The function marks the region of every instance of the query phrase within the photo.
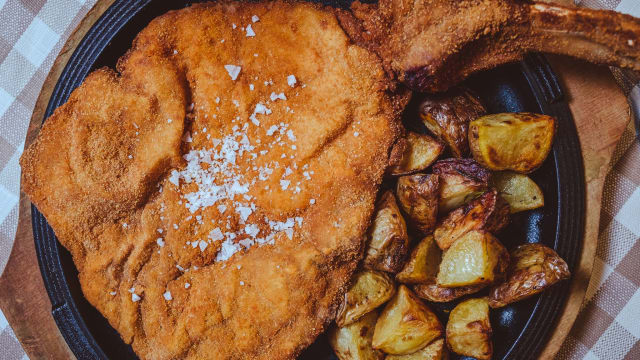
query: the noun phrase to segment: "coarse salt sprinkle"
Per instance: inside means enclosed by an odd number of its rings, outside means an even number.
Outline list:
[[[269,190],[269,186],[261,182],[270,180],[280,184],[280,190],[296,194],[301,192],[301,182],[294,179],[294,169],[298,169],[294,154],[288,154],[285,149],[297,150],[295,133],[285,121],[271,122],[268,117],[272,115],[276,101],[288,101],[285,92],[273,91],[267,99],[255,102],[254,109],[244,121],[241,116],[232,117],[232,131],[217,139],[213,133],[207,135],[207,142],[198,149],[192,149],[183,155],[186,165],[169,173],[168,182],[182,191],[177,203],[185,207],[197,220],[199,225],[203,223],[203,210],[213,207],[221,215],[210,220],[214,223],[213,229],[204,234],[205,238],[185,243],[202,252],[215,251],[215,262],[226,261],[237,253],[257,245],[274,244],[277,237],[284,236],[292,240],[296,228],[302,227],[303,217],[290,217],[283,221],[274,220],[262,214],[250,192],[252,188]],[[288,165],[272,160],[260,165],[250,163],[260,155],[264,155],[278,149],[284,152],[273,156],[291,161]],[[233,82],[237,79],[242,70],[240,65],[228,64],[223,67]],[[292,74],[286,77],[287,85],[294,88],[297,83],[296,77]],[[267,140],[249,138],[256,131],[269,136]],[[244,29],[248,38],[256,35],[250,23]],[[305,163],[304,180],[310,180],[313,173]],[[195,144],[191,134],[186,132],[183,141]],[[283,169],[275,174],[282,174],[282,179],[271,179],[275,169]],[[166,242],[160,236],[155,242],[162,248]],[[241,109],[239,100],[231,99],[235,108]],[[251,169],[256,172],[255,176],[244,176]],[[168,290],[164,295],[166,300],[171,300],[171,294]],[[264,84],[278,86],[271,79]],[[287,105],[285,114],[294,113]],[[253,23],[260,20],[255,14],[252,18]],[[221,103],[220,97],[215,97],[215,104]],[[262,120],[273,125],[264,126]],[[256,150],[259,143],[264,150]],[[254,85],[249,83],[249,88],[253,91]],[[174,229],[178,230],[178,224],[173,224]],[[132,290],[132,301],[134,296],[138,296]],[[252,124],[255,130],[248,131]],[[190,287],[189,283],[185,283],[185,288]],[[308,202],[314,204],[315,198]],[[183,272],[189,271],[178,267]],[[189,222],[190,216],[184,219]],[[201,132],[206,133],[206,127]]]
[[[228,64],[226,65],[224,65],[224,67],[231,79],[234,81],[236,80],[238,76],[241,71],[241,66]]]

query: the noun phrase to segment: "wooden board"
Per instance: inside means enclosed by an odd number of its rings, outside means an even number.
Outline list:
[[[37,261],[31,223],[30,202],[22,192],[20,196],[19,219],[15,242],[4,272],[0,278],[0,307],[30,359],[70,359],[74,357],[60,333],[51,314],[51,304],[45,289]],[[25,143],[26,147],[34,140],[42,124],[43,115],[49,99],[62,70],[78,44],[90,28],[111,4],[114,0],[99,0],[71,35],[63,47],[45,81],[36,103],[28,129]]]
[[[591,273],[597,242],[603,184],[614,149],[630,119],[630,111],[625,97],[619,89],[608,69],[561,57],[550,57],[554,70],[559,73],[578,129],[585,166],[586,182],[586,223],[584,244],[578,267],[572,278],[570,297],[546,346],[540,358],[551,358],[558,351],[575,320],[586,291]],[[51,315],[51,305],[45,290],[38,265],[32,233],[30,203],[25,195],[21,193],[19,221],[15,244],[5,270],[0,279],[0,306],[20,342],[31,359],[64,359],[73,358]],[[28,131],[25,146],[31,143],[39,131],[48,100],[63,68],[78,43],[101,14],[106,10],[113,0],[100,0],[71,36],[56,61],[45,82],[35,108]]]
[[[615,148],[631,118],[631,112],[626,98],[614,80],[608,68],[602,67],[563,57],[548,56],[554,71],[559,75],[575,120],[581,146],[585,168],[586,192],[586,215],[584,244],[577,268],[573,273],[570,288],[570,294],[562,314],[559,318],[547,344],[541,355],[541,359],[550,359],[557,353],[576,319],[590,280],[597,245],[602,195],[605,177],[610,168],[610,162]]]

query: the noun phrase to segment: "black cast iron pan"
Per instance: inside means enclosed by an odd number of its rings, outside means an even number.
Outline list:
[[[509,227],[500,234],[501,241],[509,248],[524,242],[539,242],[554,248],[567,262],[571,270],[575,268],[582,248],[585,207],[585,197],[583,165],[577,134],[573,119],[555,75],[544,58],[534,54],[521,63],[508,65],[475,76],[466,82],[481,98],[490,113],[526,111],[550,114],[558,119],[558,130],[552,154],[532,176],[545,193],[545,208],[516,215]],[[76,270],[70,255],[59,243],[43,215],[32,205],[32,219],[36,249],[45,285],[53,306],[53,316],[65,340],[78,359],[137,359],[131,347],[123,342],[118,334],[98,312],[86,301],[81,292]],[[56,84],[45,113],[45,119],[51,115],[54,109],[66,102],[72,90],[79,86],[90,71],[103,66],[114,67],[117,60],[130,47],[134,36],[153,19],[169,10],[187,6],[194,1],[116,0],[92,27],[73,53]],[[494,359],[534,359],[545,343],[548,335],[562,309],[568,294],[568,287],[566,283],[530,299],[492,312]],[[336,359],[322,335],[300,358],[306,359]],[[432,306],[445,322],[452,305]],[[331,6],[348,6],[348,1],[322,1]]]

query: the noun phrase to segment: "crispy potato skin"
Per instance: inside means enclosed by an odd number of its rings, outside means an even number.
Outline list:
[[[434,232],[434,237],[439,247],[443,250],[448,249],[454,241],[466,233],[471,230],[484,230],[495,234],[509,223],[509,206],[507,202],[499,196],[496,190],[492,189],[467,204],[449,213],[445,218],[441,220]]]
[[[425,169],[431,165],[438,157],[444,149],[444,145],[439,141],[428,135],[420,134],[413,132],[409,132],[405,138],[405,141],[400,141],[395,144],[391,151],[391,162],[397,164],[389,168],[390,175],[399,176],[415,173]],[[397,154],[403,154],[400,156]]]
[[[383,310],[376,324],[372,342],[373,347],[381,350],[388,354],[401,355],[413,353],[443,335],[443,327],[435,314],[414,294],[405,285],[400,285],[396,294]]]
[[[405,355],[387,355],[385,360],[444,360],[448,359],[448,353],[446,348],[444,339],[437,339],[425,347],[413,353]]]
[[[470,122],[487,113],[477,96],[468,89],[464,88],[456,88],[444,94],[428,96],[419,104],[419,115],[423,123],[437,138],[446,143],[452,154],[456,157],[461,158],[469,153],[468,134],[468,127]]]
[[[512,213],[535,209],[544,206],[544,196],[542,191],[538,185],[530,178],[526,175],[504,170],[503,172],[495,172],[492,176],[490,182],[498,191],[501,197],[509,203],[510,211]]]
[[[471,122],[469,126],[469,143],[474,159],[487,168],[493,170],[511,170],[521,173],[529,173],[538,168],[546,158],[551,149],[556,129],[556,123],[555,119],[547,115],[527,113],[505,113],[484,116]]]
[[[570,274],[566,262],[552,249],[540,244],[522,244],[512,251],[511,256],[512,262],[509,268],[507,280],[505,282],[495,286],[491,289],[489,297],[489,305],[493,308],[498,308],[514,302],[522,300],[539,293],[558,282],[569,278]]]
[[[440,189],[439,212],[445,213],[459,207],[475,197],[485,192],[487,188],[490,177],[490,172],[472,159],[459,159],[451,158],[438,161],[432,167],[433,173],[440,176]]]
[[[442,255],[442,251],[438,247],[433,238],[430,234],[422,240],[412,251],[408,260],[401,272],[396,275],[396,279],[400,282],[407,284],[414,284],[434,281],[437,274]]]
[[[456,241],[452,245],[444,254],[437,277],[437,285],[444,287],[456,287],[485,284],[492,284],[504,279],[509,262],[509,254],[502,244],[493,235],[484,231],[473,230],[468,232]]]
[[[437,161],[433,166],[433,172],[440,175],[449,174],[459,174],[476,183],[488,184],[490,177],[490,172],[479,163],[473,159],[462,159],[450,158]]]
[[[335,326],[328,331],[328,339],[331,346],[340,360],[382,360],[386,356],[380,351],[372,348],[372,338],[378,316],[378,311],[372,311],[353,323],[344,327],[339,327]]]
[[[409,239],[407,233],[405,221],[396,203],[395,197],[391,191],[387,191],[381,197],[377,205],[377,210],[372,224],[369,230],[369,241],[364,261],[364,266],[368,269],[379,270],[394,273],[400,271],[409,252]]]
[[[474,357],[483,360],[490,360],[493,354],[493,348],[491,339],[492,333],[492,329],[489,318],[489,311],[488,300],[484,298],[465,300],[459,304],[451,311],[446,329],[446,337],[449,348],[457,354]]]
[[[389,156],[388,165],[388,169],[387,171],[391,174],[393,170],[398,168],[409,145],[407,139],[404,137],[402,137],[397,139],[397,140],[392,147]]]
[[[439,196],[439,190],[440,184],[438,175],[430,174],[415,174],[398,178],[396,193],[400,207],[408,217],[411,225],[424,234],[429,234],[433,232],[437,219]]]
[[[342,302],[339,307],[336,322],[338,326],[343,327],[356,321],[364,315],[370,312],[390,299],[395,293],[395,286],[393,281],[386,273],[368,270],[359,272],[354,276],[353,281]]]
[[[415,285],[413,289],[417,296],[432,302],[447,302],[452,301],[466,295],[475,293],[485,288],[485,284],[449,288],[440,286],[434,281]]]

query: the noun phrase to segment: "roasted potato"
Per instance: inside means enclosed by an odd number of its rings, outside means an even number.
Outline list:
[[[396,193],[400,207],[404,211],[413,227],[424,234],[432,233],[436,223],[439,198],[439,184],[438,175],[428,174],[415,174],[399,177],[397,184],[397,189]]]
[[[439,213],[443,214],[461,206],[472,199],[482,194],[487,190],[490,173],[474,160],[470,159],[447,159],[436,162],[432,167],[433,173],[439,175],[440,187]]]
[[[328,331],[328,340],[331,346],[340,360],[383,360],[385,355],[379,350],[373,349],[372,344],[372,339],[375,326],[378,315],[377,311],[372,311],[359,319],[359,320],[344,327],[339,327],[335,326]]]
[[[422,101],[419,106],[419,115],[423,123],[437,138],[445,143],[451,151],[454,156],[459,158],[469,154],[468,133],[468,127],[470,122],[486,114],[486,110],[476,95],[469,90],[464,88],[455,88],[447,93],[440,95],[429,96]]]
[[[492,189],[465,205],[449,213],[445,218],[441,220],[434,232],[434,237],[439,247],[443,250],[448,249],[452,243],[470,230],[484,230],[488,232],[495,233],[505,227],[509,221],[509,206],[507,202],[499,196],[496,190]]]
[[[376,324],[372,342],[373,348],[381,350],[388,354],[399,355],[409,354],[415,352],[443,335],[443,327],[434,313],[414,294],[405,285],[400,285],[396,294],[383,310]]]
[[[404,141],[399,141],[392,150],[392,159],[399,156],[396,154],[403,153],[397,161],[391,160],[397,164],[390,167],[389,171],[391,175],[405,175],[417,172],[425,169],[433,163],[442,152],[445,146],[429,135],[424,135],[412,132],[409,132]]]
[[[434,281],[438,271],[442,255],[442,251],[438,247],[435,242],[433,236],[429,235],[419,242],[417,246],[412,251],[407,262],[401,272],[396,275],[396,279],[400,282],[407,284],[413,284],[422,283],[430,281]]]
[[[488,300],[484,298],[465,300],[457,305],[450,313],[446,329],[446,337],[449,348],[454,352],[461,355],[473,357],[477,359],[486,360],[491,359],[493,352],[493,347],[491,339],[492,333],[492,329],[489,318],[489,311]]]
[[[511,264],[509,267],[507,280],[503,283],[497,285],[491,289],[489,297],[489,305],[493,308],[498,308],[517,301],[522,300],[531,296],[539,293],[556,283],[562,280],[568,279],[570,275],[566,262],[553,250],[541,244],[524,244],[519,246],[511,252]]]
[[[526,175],[508,171],[494,173],[491,178],[491,183],[498,191],[500,196],[508,202],[511,213],[516,213],[522,211],[534,209],[544,206],[544,196],[538,185],[530,178]]]
[[[385,273],[370,270],[366,271],[361,271],[353,276],[352,283],[344,297],[343,301],[339,307],[336,322],[338,326],[343,327],[354,322],[367,313],[372,311],[390,299],[395,293],[395,286],[393,280]]]
[[[421,349],[413,353],[405,355],[387,355],[385,360],[444,360],[448,359],[448,352],[446,348],[444,339],[438,339]]]
[[[365,256],[364,263],[365,268],[369,269],[385,271],[395,273],[399,271],[403,265],[409,250],[409,239],[407,234],[406,223],[397,205],[393,193],[387,191],[382,196],[378,202],[376,208],[376,213],[368,233],[368,245]]]
[[[484,116],[471,122],[469,129],[469,143],[474,159],[490,170],[511,170],[521,173],[528,173],[538,168],[546,158],[551,148],[555,134],[556,124],[555,119],[546,115],[527,113],[503,113]]]
[[[473,230],[468,232],[453,243],[443,256],[437,277],[437,284],[443,287],[455,287],[485,284],[491,284],[504,278],[509,261],[509,254],[502,244],[495,237],[489,233],[484,231]]]
[[[393,145],[391,150],[389,156],[387,171],[390,174],[392,174],[394,168],[398,167],[403,159],[405,153],[408,149],[408,142],[406,138],[400,136]]]
[[[432,302],[449,302],[466,295],[475,293],[485,288],[485,284],[449,288],[440,286],[434,281],[426,283],[418,284],[413,287],[415,294],[421,298],[425,299]]]

